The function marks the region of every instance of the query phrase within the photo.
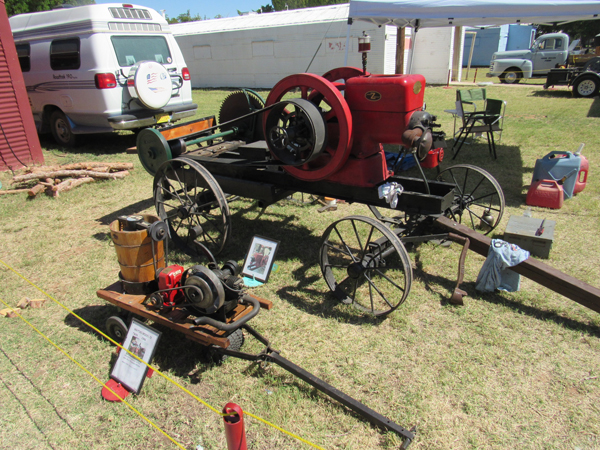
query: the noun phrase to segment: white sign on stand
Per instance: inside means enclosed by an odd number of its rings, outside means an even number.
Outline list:
[[[131,354],[123,350],[119,352],[118,358],[111,372],[111,378],[117,381],[130,391],[138,394],[142,387],[145,378],[149,369],[147,365],[143,363],[131,355],[135,355],[146,363],[149,363],[154,355],[155,350],[161,334],[159,331],[147,326],[138,320],[133,318],[123,345],[123,348],[128,350]]]

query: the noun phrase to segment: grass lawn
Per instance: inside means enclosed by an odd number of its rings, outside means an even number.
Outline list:
[[[373,217],[365,205],[340,203],[337,210],[318,214],[317,207],[284,200],[263,212],[251,199],[231,202],[233,238],[218,259],[242,261],[252,236],[258,234],[281,241],[277,256],[278,272],[252,292],[274,302],[274,309],[262,312],[250,323],[273,343],[283,356],[405,427],[418,427],[412,449],[600,449],[600,315],[524,278],[519,292],[478,293],[473,286],[485,258],[468,252],[464,288],[469,294],[463,307],[447,303],[455,282],[460,246],[442,247],[426,243],[408,250],[415,277],[406,303],[384,319],[375,319],[337,301],[327,288],[317,262],[321,237],[331,222],[352,214]],[[116,308],[96,297],[96,291],[116,282],[119,269],[107,226],[121,214],[154,213],[151,176],[143,169],[137,157],[124,151],[136,143],[132,132],[87,138],[83,146],[71,150],[58,147],[47,136],[41,138],[46,164],[92,161],[132,162],[136,167],[126,179],[85,184],[54,199],[44,196],[28,201],[24,195],[0,196],[0,299],[13,307],[22,297],[41,298],[45,295],[14,272],[7,265],[101,331],[107,318],[117,313]],[[536,160],[554,150],[575,151],[582,142],[591,170],[585,190],[556,210],[532,207],[533,217],[556,221],[554,241],[548,264],[591,285],[600,286],[600,175],[600,99],[575,99],[568,90],[544,90],[537,84],[487,86],[488,97],[507,100],[506,118],[496,161],[491,160],[484,139],[464,147],[454,162],[447,148],[443,168],[462,162],[486,168],[500,183],[507,199],[504,217],[492,236],[501,238],[510,216],[525,212],[525,198]],[[175,448],[173,443],[124,405],[102,401],[99,384],[20,319],[0,318],[0,448],[56,449]],[[242,360],[230,359],[221,366],[209,363],[201,347],[164,327],[153,365],[179,385],[220,410],[228,401],[321,447],[329,449],[398,449],[399,437],[376,428],[295,377],[273,365],[265,369]],[[225,449],[222,418],[165,378],[156,376],[146,381],[140,395],[129,397],[130,404],[186,449]],[[23,317],[103,382],[108,380],[115,357],[114,345],[49,299],[43,308],[23,310]],[[248,449],[299,449],[311,447],[255,419],[246,416]],[[453,118],[443,110],[453,108],[457,87],[426,86],[427,110],[436,115],[448,137],[452,134]],[[199,118],[216,113],[229,90],[195,90]],[[170,261],[189,267],[199,262],[174,251]],[[262,348],[248,335],[244,349],[252,353]],[[11,172],[3,172],[0,179],[5,188],[10,185]],[[477,81],[491,80],[479,75]]]

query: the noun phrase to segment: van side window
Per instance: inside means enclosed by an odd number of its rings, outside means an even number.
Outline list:
[[[131,66],[140,61],[149,60],[158,62],[162,64],[168,64],[172,63],[172,59],[167,41],[163,36],[111,36],[111,39],[119,65],[123,67]]]
[[[80,42],[79,38],[71,38],[67,39],[53,40],[50,47],[50,65],[53,70],[74,70],[80,68]]]
[[[16,45],[16,48],[18,57],[22,72],[26,72],[30,71],[30,43],[20,44]]]

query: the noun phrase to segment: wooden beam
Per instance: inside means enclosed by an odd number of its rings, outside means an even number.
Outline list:
[[[530,256],[528,259],[510,269],[534,281],[539,284],[560,294],[580,304],[597,312],[600,312],[600,289],[599,289],[560,271]],[[470,239],[470,249],[483,256],[487,256],[489,248],[491,244],[491,238],[478,233],[471,229],[452,220],[445,217],[436,218],[436,223],[447,230]]]

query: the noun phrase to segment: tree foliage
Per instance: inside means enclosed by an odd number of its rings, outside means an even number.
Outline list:
[[[591,45],[595,36],[600,32],[600,20],[585,20],[583,21],[576,21],[564,24],[543,25],[539,25],[537,31],[537,36],[548,33],[557,32],[562,32],[568,34],[572,40],[576,39],[580,39],[584,45]]]
[[[272,4],[275,11],[282,11],[287,9],[291,10],[311,7],[331,5],[335,4],[348,3],[348,0],[272,0]]]
[[[188,22],[197,21],[203,20],[201,16],[198,14],[192,16],[189,9],[188,9],[186,13],[182,13],[180,14],[176,17],[172,18],[168,17],[168,14],[166,17],[167,22],[171,24]]]
[[[5,5],[9,17],[18,14],[50,10],[58,6],[63,5],[78,6],[90,4],[95,4],[95,0],[6,0]]]

